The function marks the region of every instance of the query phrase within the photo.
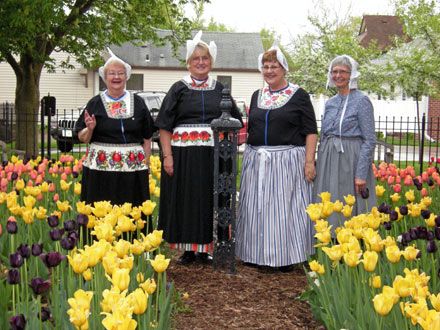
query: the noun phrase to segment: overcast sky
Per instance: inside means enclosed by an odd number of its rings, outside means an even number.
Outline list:
[[[211,4],[206,4],[203,17],[208,23],[212,16],[216,22],[224,24],[229,27],[234,28],[236,32],[259,32],[263,28],[272,29],[282,36],[283,43],[310,28],[307,18],[309,14],[314,12],[317,0],[211,0]],[[351,6],[350,12],[351,16],[361,16],[365,14],[375,15],[374,14],[388,15],[393,13],[393,6],[389,5],[389,0],[322,0],[325,6],[332,9],[343,17],[346,15]],[[187,13],[191,16],[191,10]]]

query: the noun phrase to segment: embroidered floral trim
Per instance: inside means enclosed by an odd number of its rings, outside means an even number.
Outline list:
[[[84,165],[85,166],[91,169],[107,171],[135,171],[148,169],[147,161],[145,155],[145,153],[141,146],[137,147],[123,148],[116,148],[95,146],[92,144],[86,154]]]
[[[190,75],[183,77],[181,81],[190,89],[197,90],[214,90],[216,85],[216,80],[215,80],[210,77],[208,77],[207,81],[202,83],[203,84],[197,85],[196,83],[191,77]]]
[[[171,143],[174,146],[186,147],[187,146],[214,146],[213,135],[212,129],[208,126],[198,126],[190,127],[184,126],[179,126],[174,129],[172,136]]]
[[[270,92],[269,86],[264,87],[263,89],[259,91],[258,101],[259,105],[258,104],[259,108],[266,109],[274,109],[279,108],[285,105],[293,96],[296,92],[298,90],[299,86],[289,83],[288,87],[278,92]]]
[[[118,119],[124,119],[133,117],[134,101],[134,94],[129,92],[125,92],[129,95],[125,95],[121,98],[115,101],[109,101],[104,92],[100,92],[100,96],[106,110],[107,114],[109,118]],[[127,104],[128,101],[131,104]]]

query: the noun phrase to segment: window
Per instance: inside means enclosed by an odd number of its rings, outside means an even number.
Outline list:
[[[130,78],[126,83],[126,89],[129,90],[143,90],[143,74],[131,74]],[[99,91],[103,91],[107,89],[105,84],[101,77],[99,83]]]
[[[217,76],[217,81],[218,81],[224,85],[225,87],[229,88],[230,92],[232,89],[232,76]]]

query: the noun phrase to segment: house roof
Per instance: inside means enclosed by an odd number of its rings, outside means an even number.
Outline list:
[[[258,71],[257,66],[258,55],[264,51],[261,39],[259,33],[241,33],[229,32],[203,31],[202,40],[209,44],[210,41],[215,41],[218,51],[215,66],[215,70],[242,71]],[[178,52],[180,59],[173,57],[172,47],[169,44],[162,47],[158,47],[149,42],[143,42],[141,46],[136,46],[131,43],[125,43],[120,46],[110,46],[111,50],[119,57],[135,68],[145,68],[186,69],[186,65],[181,60],[185,61],[186,48],[186,44],[180,46]],[[170,34],[172,31],[164,30],[158,30],[158,36],[163,37]],[[192,33],[193,36],[198,32],[196,31]]]
[[[358,37],[359,44],[367,48],[372,40],[377,40],[377,45],[383,50],[391,46],[395,46],[391,39],[394,36],[402,37],[406,35],[403,30],[403,25],[399,21],[399,16],[377,15],[364,15],[362,21],[361,26]]]

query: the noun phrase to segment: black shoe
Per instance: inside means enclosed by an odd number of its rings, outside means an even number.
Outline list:
[[[196,257],[194,251],[185,251],[176,262],[176,264],[181,265],[187,265],[193,263],[196,259]]]
[[[276,273],[277,271],[277,267],[273,267],[269,266],[259,265],[258,268],[259,272],[269,274]]]
[[[294,269],[294,265],[286,265],[288,266],[284,266],[278,267],[278,270],[283,273],[288,273],[293,271]]]
[[[212,264],[213,260],[212,256],[207,253],[197,253],[196,256],[197,261],[202,264]]]
[[[258,266],[258,265],[253,263],[247,262],[243,262],[243,266],[255,268],[259,267]]]

